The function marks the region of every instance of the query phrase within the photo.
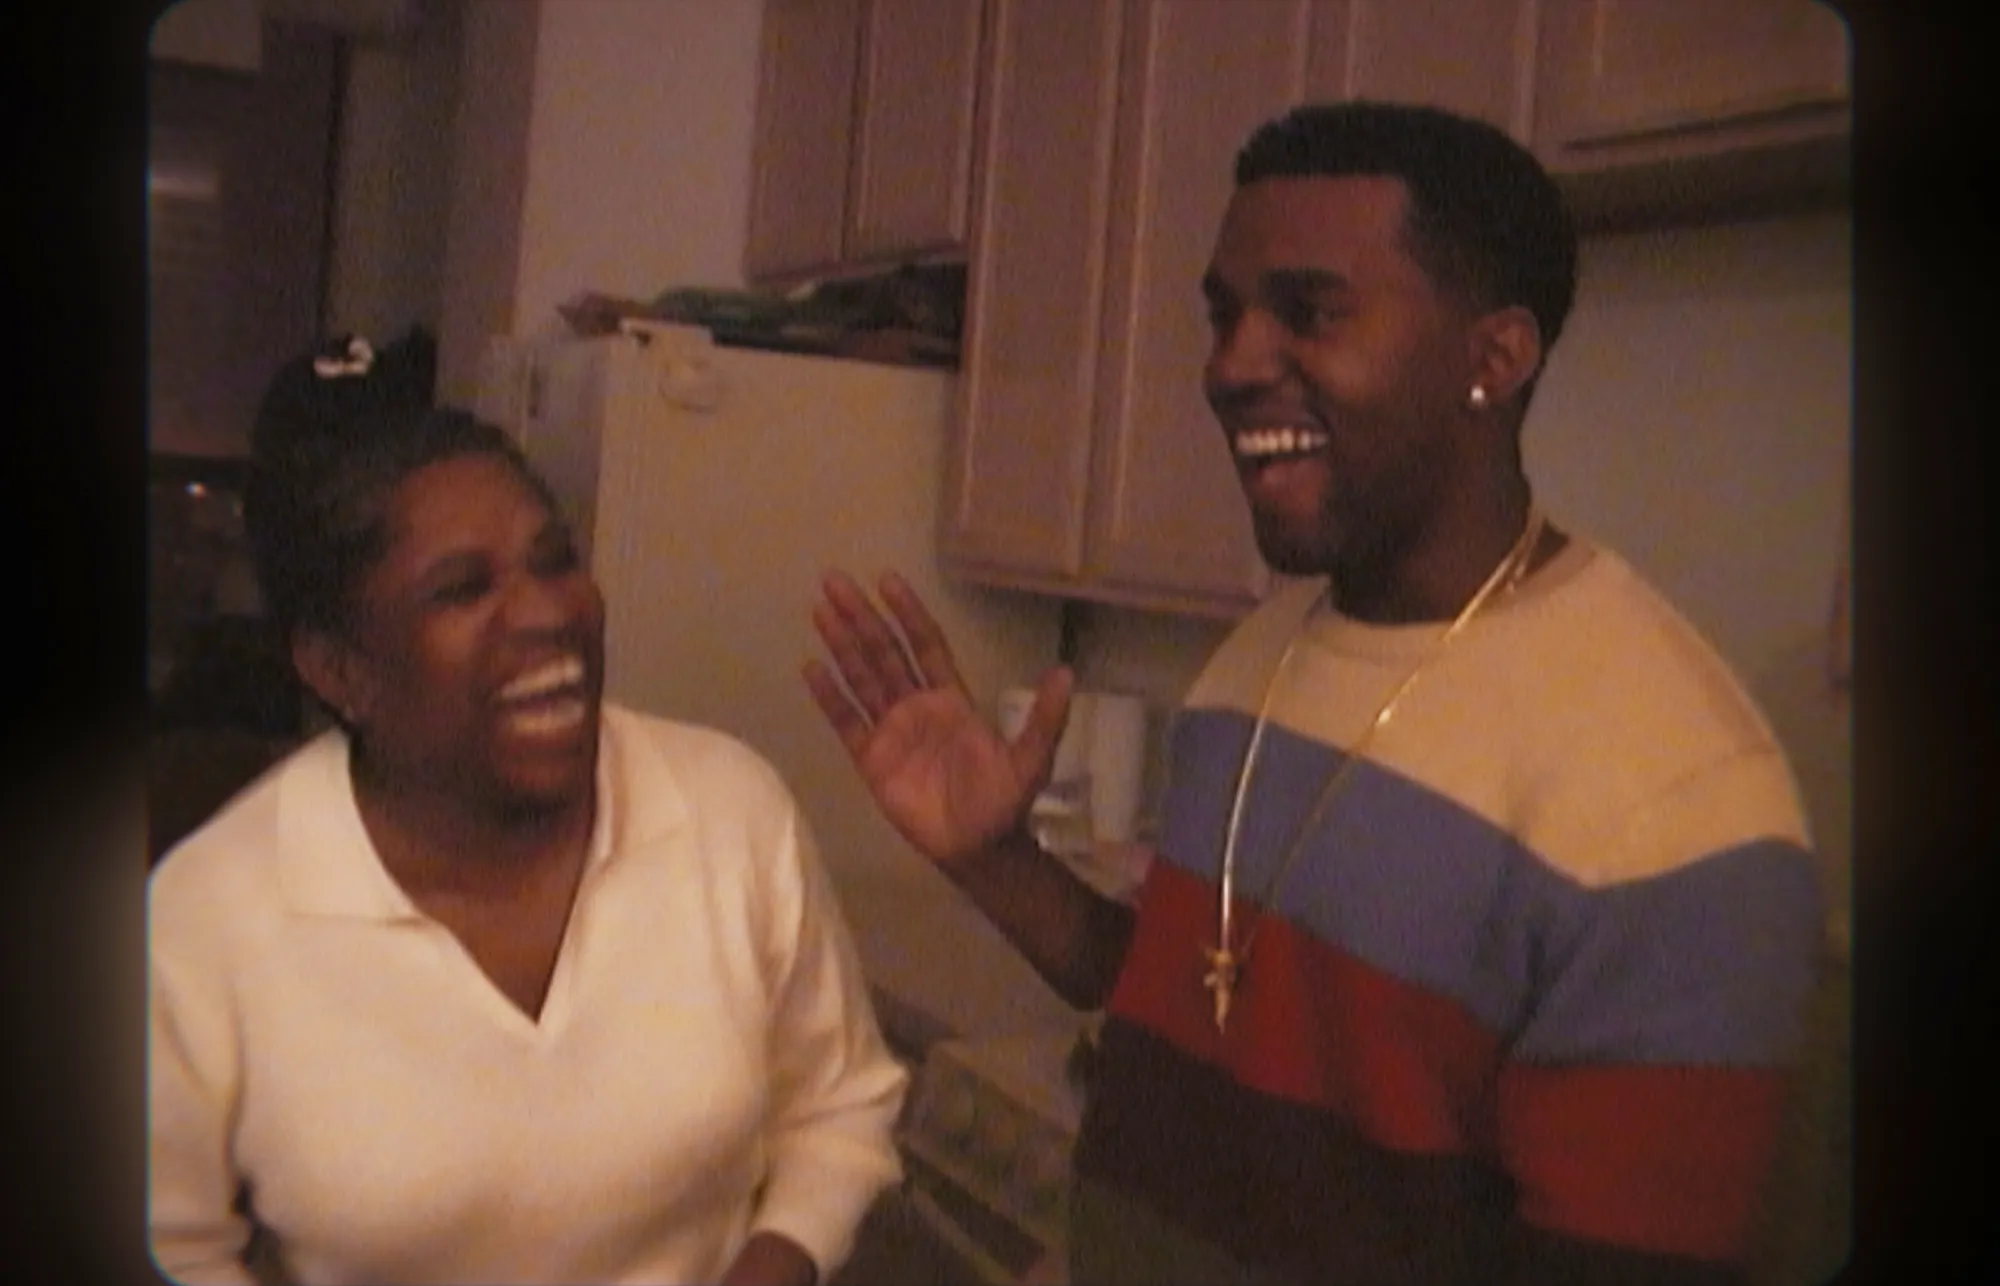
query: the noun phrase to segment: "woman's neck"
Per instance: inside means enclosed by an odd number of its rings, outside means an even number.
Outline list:
[[[546,803],[484,798],[429,782],[401,781],[374,769],[358,751],[350,762],[359,811],[369,835],[390,874],[411,893],[426,889],[503,892],[547,876],[553,870],[570,870],[580,866],[588,846],[595,815],[595,789],[577,798]]]

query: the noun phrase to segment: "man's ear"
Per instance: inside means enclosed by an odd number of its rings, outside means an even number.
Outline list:
[[[1542,366],[1543,348],[1538,324],[1531,311],[1516,304],[1484,314],[1474,322],[1470,337],[1475,387],[1484,391],[1476,400],[1487,406],[1504,406],[1532,381]]]
[[[365,722],[371,703],[371,687],[359,657],[350,645],[328,633],[311,629],[301,629],[294,636],[292,647],[293,663],[302,680],[347,726],[353,727]]]

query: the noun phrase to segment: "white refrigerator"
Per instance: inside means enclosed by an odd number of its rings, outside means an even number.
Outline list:
[[[494,342],[486,355],[477,412],[514,433],[570,511],[607,604],[607,696],[623,705],[732,732],[764,754],[787,779],[815,830],[874,985],[964,1034],[1006,1033],[1074,1024],[1075,1018],[992,928],[881,819],[799,675],[801,663],[820,650],[809,616],[823,570],[838,565],[866,582],[892,567],[913,583],[945,627],[975,698],[990,704],[1005,687],[1030,681],[1057,657],[1059,614],[1053,601],[946,581],[936,566],[936,509],[956,381],[952,372],[717,346],[704,328],[638,323],[611,337]]]

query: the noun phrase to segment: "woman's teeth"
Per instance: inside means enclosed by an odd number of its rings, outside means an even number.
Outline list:
[[[508,716],[508,724],[517,731],[532,736],[548,735],[568,730],[581,723],[586,713],[586,703],[580,698],[566,698],[561,700],[543,705],[511,712]]]
[[[527,700],[568,687],[581,684],[586,673],[581,659],[572,655],[550,662],[508,683],[499,693],[500,700],[507,702]]]
[[[1255,461],[1266,460],[1282,456],[1313,452],[1323,449],[1329,440],[1325,433],[1309,428],[1288,426],[1277,428],[1249,430],[1235,435],[1234,450],[1238,458]]]
[[[587,697],[582,690],[587,668],[579,656],[569,655],[542,665],[506,684],[499,694],[506,726],[515,733],[530,737],[541,737],[564,734],[580,726],[588,712]]]

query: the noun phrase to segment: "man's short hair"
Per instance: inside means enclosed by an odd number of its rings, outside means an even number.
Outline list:
[[[1303,105],[1255,130],[1235,161],[1235,181],[1238,187],[1270,177],[1371,175],[1398,178],[1409,194],[1408,250],[1439,286],[1460,291],[1482,309],[1522,305],[1536,318],[1545,354],[1556,342],[1573,303],[1577,271],[1577,236],[1569,211],[1553,180],[1527,150],[1493,125],[1431,107],[1366,101]]]

